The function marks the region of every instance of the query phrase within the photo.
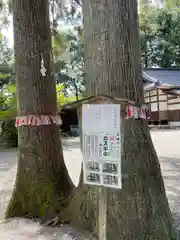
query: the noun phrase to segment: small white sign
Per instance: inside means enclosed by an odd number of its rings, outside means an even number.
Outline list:
[[[87,133],[96,134],[103,133],[107,131],[111,133],[115,133],[120,131],[120,105],[112,104],[84,104],[82,108],[82,131]]]
[[[115,188],[121,188],[121,144],[120,121],[120,105],[112,104],[94,104],[90,105],[84,104],[82,110],[82,119],[83,141],[82,147],[83,149],[83,167],[84,183],[88,184],[108,187]]]

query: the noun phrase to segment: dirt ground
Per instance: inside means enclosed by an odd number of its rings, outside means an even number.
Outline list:
[[[180,138],[180,131],[170,130],[166,130],[162,131],[152,131],[151,133],[155,148],[159,157],[167,194],[168,198],[174,218],[176,219],[176,223],[180,226],[180,150],[179,146]],[[1,150],[1,148],[0,153],[0,218],[3,219],[4,211],[6,205],[12,192],[13,186],[15,180],[17,163],[17,153],[16,149]],[[39,235],[35,238],[35,234],[37,234],[37,230],[40,226],[36,226],[32,223],[28,223],[23,220],[13,221],[10,226],[11,230],[7,230],[7,225],[0,225],[0,239],[3,240],[11,239],[15,240],[16,239],[21,240],[30,239],[27,234],[30,230],[32,239],[37,239],[49,240],[54,239],[55,228],[52,235],[52,230],[48,230],[45,235],[41,236]],[[64,152],[65,162],[73,182],[77,185],[79,180],[79,175],[81,167],[82,159],[81,153],[79,147],[79,139],[75,138],[64,142]],[[61,234],[61,239],[67,240],[74,239],[64,233],[71,230],[66,229],[65,228],[63,233],[59,233],[57,234]],[[17,229],[13,233],[17,235],[12,237],[12,225]],[[23,234],[18,235],[22,231],[26,234],[26,238]]]

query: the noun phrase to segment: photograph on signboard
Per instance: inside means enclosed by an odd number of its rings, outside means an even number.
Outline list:
[[[87,171],[95,172],[99,172],[100,170],[100,163],[92,161],[87,161],[86,163],[85,161],[85,166]]]
[[[89,182],[95,184],[96,183],[100,184],[100,175],[95,173],[87,172],[86,173],[86,183]]]
[[[103,184],[106,185],[110,185],[115,186],[113,185],[117,186],[118,184],[118,177],[116,176],[104,175],[103,178]]]
[[[114,175],[118,174],[118,169],[119,165],[118,167],[119,164],[113,163],[104,163],[102,164],[103,168],[102,169],[103,173],[116,174]]]

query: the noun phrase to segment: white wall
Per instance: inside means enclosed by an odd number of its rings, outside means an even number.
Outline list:
[[[180,112],[180,104],[176,104],[172,105],[168,105],[168,110],[179,110]]]
[[[158,106],[156,101],[155,103],[151,103],[151,111],[153,112],[158,111]]]
[[[159,110],[162,111],[166,111],[168,107],[167,104],[167,102],[159,102]]]

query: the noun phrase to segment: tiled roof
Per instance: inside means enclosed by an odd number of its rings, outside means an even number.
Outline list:
[[[170,69],[152,68],[146,68],[148,69],[143,69],[143,77],[145,77],[147,81],[148,80],[147,77],[149,78],[150,82],[156,81],[158,82],[165,87],[180,87],[180,69]]]

